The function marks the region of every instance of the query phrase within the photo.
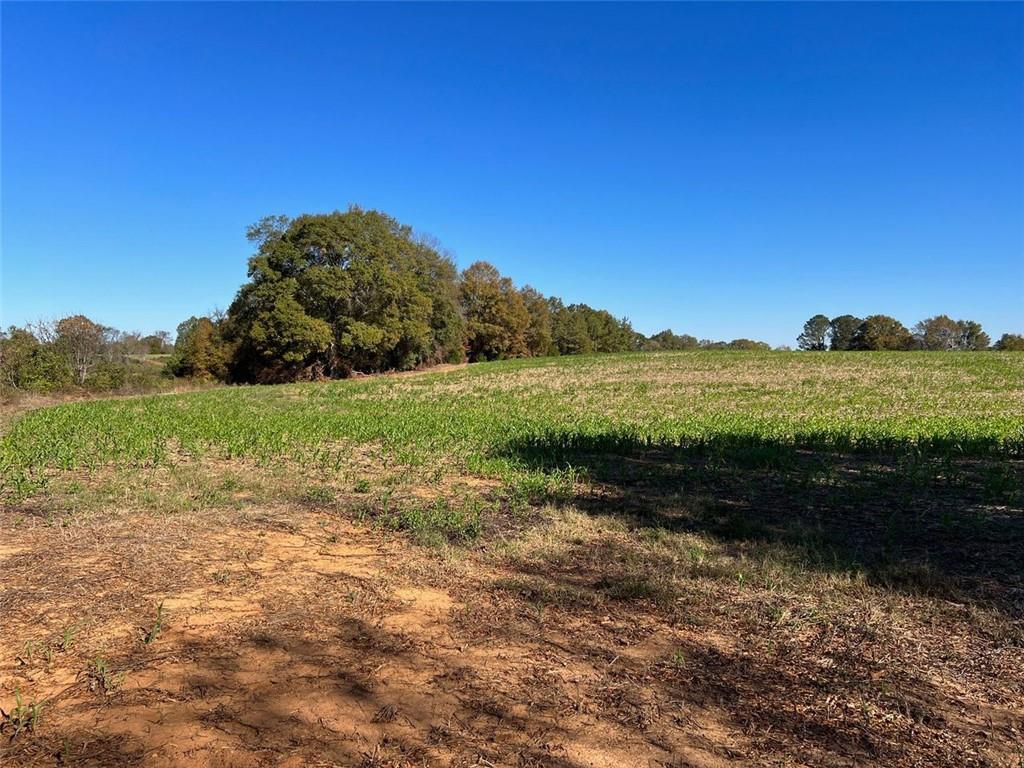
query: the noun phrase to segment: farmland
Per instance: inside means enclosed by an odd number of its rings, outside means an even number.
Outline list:
[[[0,437],[0,704],[5,714],[3,751],[15,764],[294,765],[952,765],[1019,766],[1024,747],[1024,358],[1014,353],[828,353],[679,352],[505,361],[417,374],[63,404],[14,417]]]

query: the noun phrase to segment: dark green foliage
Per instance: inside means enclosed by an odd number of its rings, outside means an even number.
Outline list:
[[[687,334],[677,335],[670,329],[666,329],[647,338],[642,340],[642,348],[646,351],[659,351],[666,350],[673,351],[695,349],[699,348],[699,342],[697,338]]]
[[[593,343],[594,351],[604,353],[628,351],[634,348],[634,335],[632,327],[626,318],[618,319],[605,310],[595,310],[584,304],[570,306],[569,310],[581,313],[585,320],[588,332]]]
[[[236,312],[233,321],[247,323],[244,342],[265,365],[302,366],[316,355],[325,354],[332,344],[332,328],[327,321],[307,314],[305,307],[298,301],[299,281],[289,277],[278,280],[263,282],[244,292],[244,301],[237,302],[233,308]],[[342,336],[341,343],[354,347],[378,342],[383,331],[369,328],[353,323]],[[314,290],[308,286],[304,294],[308,297]]]
[[[554,342],[560,354],[575,354],[620,352],[638,349],[637,336],[627,319],[617,319],[606,310],[596,310],[585,304],[576,304],[565,306],[558,298],[553,298],[548,300],[551,311]]]
[[[12,326],[6,334],[0,334],[0,384],[15,389],[26,391],[46,392],[70,386],[72,382],[72,371],[65,358],[50,344],[44,344],[29,330]]]
[[[806,351],[824,351],[827,347],[826,341],[831,325],[829,318],[821,314],[817,314],[805,322],[802,332],[797,338],[797,343],[799,348]]]
[[[859,318],[852,315],[846,314],[831,319],[829,325],[829,349],[833,351],[844,351],[853,349],[854,340],[858,329],[863,321]]]
[[[593,343],[589,336],[586,322],[582,314],[565,306],[559,298],[552,297],[548,299],[552,323],[553,342],[559,354],[566,355],[589,353],[593,351]]]
[[[629,322],[583,304],[566,305],[528,286],[520,290],[489,263],[476,262],[458,276],[452,261],[427,240],[413,236],[411,228],[382,213],[351,207],[348,211],[297,217],[269,216],[247,229],[258,250],[249,261],[249,281],[242,286],[222,322],[194,318],[184,324],[167,370],[175,375],[263,382],[346,376],[350,373],[408,369],[445,362],[644,349],[647,340]],[[697,344],[693,337],[673,337],[670,348],[688,348]]]
[[[904,325],[894,318],[883,315],[873,315],[866,318],[858,328],[854,336],[852,348],[860,350],[908,350],[914,347],[914,338]]]
[[[248,229],[248,236],[258,247],[249,264],[249,282],[242,286],[217,332],[230,352],[227,377],[236,381],[273,381],[345,376],[354,371],[369,372],[409,368],[466,359],[473,361],[532,356],[616,352],[646,349],[686,349],[698,347],[695,337],[665,332],[650,340],[634,330],[628,320],[584,304],[565,305],[556,297],[547,298],[529,286],[520,290],[489,263],[476,262],[458,276],[452,262],[424,239],[414,237],[411,229],[383,213],[352,207],[347,211],[321,215],[267,217]],[[722,346],[732,349],[768,349],[767,344],[741,339]],[[190,370],[177,364],[171,371]]]
[[[1024,335],[1018,334],[1004,333],[994,345],[994,349],[998,351],[1024,351]]]
[[[970,320],[955,320],[947,315],[940,315],[923,320],[915,325],[912,334],[897,319],[883,315],[873,315],[863,320],[851,315],[841,315],[828,322],[826,334],[829,341],[828,348],[834,351],[857,350],[905,350],[918,349],[936,351],[969,351],[989,349],[990,339],[978,322]],[[817,315],[805,323],[803,332],[798,339],[801,349],[824,349],[824,336],[819,340],[818,333],[822,326],[821,319],[825,316]]]
[[[235,345],[230,371],[234,380],[263,381],[346,375],[352,371],[384,371],[454,360],[461,356],[462,322],[456,305],[454,264],[422,239],[414,237],[411,228],[382,213],[353,207],[347,211],[321,215],[303,215],[294,220],[270,216],[250,228],[249,236],[259,247],[249,263],[249,282],[243,285],[229,310],[224,336]]]
[[[529,324],[526,331],[526,343],[528,354],[532,356],[558,355],[558,349],[554,341],[551,313],[548,300],[538,291],[530,286],[525,286],[520,292],[529,317]]]

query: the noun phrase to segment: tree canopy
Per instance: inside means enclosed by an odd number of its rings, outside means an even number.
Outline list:
[[[998,351],[1024,351],[1024,335],[1018,334],[1004,333],[997,341],[994,345],[994,349]]]
[[[822,351],[828,348],[826,340],[831,327],[830,319],[821,313],[812,317],[805,323],[802,332],[797,338],[798,348],[807,351]]]
[[[829,350],[834,351],[844,351],[852,349],[857,330],[863,321],[859,318],[848,314],[844,314],[831,319],[829,323]]]
[[[909,330],[897,319],[884,315],[871,315],[864,319],[855,333],[852,344],[852,349],[867,350],[908,350],[914,347],[914,339]]]
[[[192,317],[179,324],[172,354],[167,363],[167,370],[173,375],[181,377],[205,379],[222,379],[226,378],[230,357],[230,348],[223,338],[221,328],[217,322],[208,317]]]
[[[227,313],[225,338],[235,346],[230,368],[233,379],[265,381],[407,368],[462,358],[462,320],[456,301],[454,264],[423,238],[416,237],[411,229],[384,213],[352,207],[345,212],[301,216],[293,220],[278,216],[265,218],[249,229],[249,237],[258,247],[248,266],[249,282],[242,286]]]
[[[460,304],[466,323],[466,352],[470,361],[477,361],[526,356],[529,351],[527,337],[531,324],[531,315],[522,296],[509,278],[503,277],[493,265],[481,261],[473,264],[462,273],[459,289]]]
[[[769,350],[767,343],[746,338],[718,341],[664,330],[647,337],[635,330],[628,319],[581,302],[567,304],[530,286],[519,288],[492,264],[477,260],[459,274],[452,259],[432,240],[383,212],[353,206],[333,213],[265,217],[246,230],[255,250],[248,262],[247,276],[226,313],[190,318],[179,324],[172,348],[169,333],[119,332],[79,314],[0,333],[0,388],[41,391],[74,386],[98,389],[155,388],[154,374],[234,382],[276,382],[415,368],[444,362],[479,361],[518,357],[643,351],[700,350]],[[816,314],[805,322],[797,340],[801,350],[986,350],[991,340],[979,322],[937,315],[918,322],[910,332],[898,319],[878,314],[865,317]],[[990,348],[1001,351],[1024,350],[1024,335],[1005,334]]]

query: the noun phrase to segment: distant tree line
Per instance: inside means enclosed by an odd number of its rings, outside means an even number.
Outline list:
[[[872,315],[862,319],[851,315],[842,315],[832,318],[819,314],[807,319],[797,340],[798,348],[808,351],[886,350],[901,351],[917,350],[940,351],[978,351],[992,349],[1000,351],[1024,351],[1024,336],[1016,334],[1004,334],[992,345],[989,336],[978,322],[971,320],[956,320],[946,315],[939,315],[922,320],[909,330],[898,319],[884,315]]]
[[[567,304],[530,286],[518,287],[491,264],[479,260],[460,272],[438,245],[382,212],[352,207],[341,213],[264,218],[246,232],[256,251],[248,263],[248,278],[225,313],[191,318],[180,324],[172,347],[167,332],[144,336],[105,327],[81,315],[0,332],[0,387],[34,392],[76,387],[105,390],[152,386],[156,375],[235,382],[276,382],[408,369],[445,363],[539,356],[662,350],[768,350],[769,344],[745,338],[719,342],[665,330],[648,337],[634,330],[628,320],[581,303]],[[989,349],[989,338],[977,322],[938,316],[919,322],[911,332],[893,317],[815,316],[806,322],[797,342],[803,350]],[[993,347],[1002,350],[1024,349],[1024,337],[1006,333]]]
[[[672,351],[705,349],[706,350],[768,350],[772,348],[765,342],[741,338],[727,342],[704,339],[699,340],[695,337],[687,334],[678,335],[669,329],[641,339],[639,343],[639,348],[645,351],[660,351],[667,350]]]
[[[568,304],[528,286],[520,288],[488,262],[476,261],[460,273],[434,241],[414,235],[412,229],[381,212],[351,207],[347,211],[297,217],[269,216],[248,229],[248,236],[257,248],[249,263],[247,280],[223,316],[190,318],[180,325],[168,369],[177,376],[206,377],[235,382],[273,382],[417,368],[443,363],[522,357],[687,348],[768,349],[768,344],[743,339],[727,342],[702,341],[665,331],[649,339],[634,330],[628,320],[581,303]]]
[[[82,315],[73,315],[54,322],[42,322],[23,327],[12,326],[5,332],[0,332],[0,386],[10,389],[39,392],[54,391],[74,387],[96,390],[112,390],[135,387],[142,389],[148,388],[161,373],[162,362],[147,363],[148,356],[165,355],[171,351],[170,334],[165,331],[145,336],[137,332],[123,332],[97,323]]]

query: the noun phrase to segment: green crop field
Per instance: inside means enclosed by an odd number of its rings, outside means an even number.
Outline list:
[[[69,403],[11,417],[0,439],[0,563],[0,684],[17,693],[18,709],[2,722],[22,735],[0,751],[13,764],[52,765],[52,754],[106,755],[95,764],[125,764],[199,737],[233,755],[298,754],[311,763],[378,765],[624,765],[643,755],[644,764],[773,765],[1019,765],[1024,706],[1024,355],[1011,353],[775,353],[701,351],[504,361],[415,374]],[[407,691],[409,679],[423,688],[423,702]],[[296,731],[288,717],[321,724]],[[164,724],[148,738],[156,706]],[[360,734],[350,748],[338,734]]]
[[[244,458],[266,463],[286,456],[301,466],[328,467],[344,461],[355,445],[371,445],[391,461],[412,466],[441,462],[459,471],[499,475],[520,465],[528,449],[555,451],[581,444],[699,447],[746,446],[978,456],[1019,456],[1024,450],[1024,357],[1011,354],[952,354],[852,353],[840,354],[695,352],[498,362],[421,376],[219,390],[200,393],[70,404],[30,413],[11,427],[0,443],[0,460],[6,493],[17,492],[53,471],[112,464],[125,468],[153,466],[188,457]]]

